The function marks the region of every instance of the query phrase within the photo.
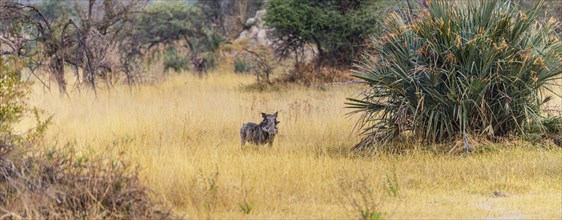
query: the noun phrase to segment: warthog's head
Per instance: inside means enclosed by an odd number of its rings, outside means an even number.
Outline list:
[[[276,113],[269,115],[271,114],[262,113],[263,120],[261,124],[261,128],[262,130],[270,135],[274,135],[278,133],[277,123],[278,124],[281,122],[277,121],[278,112],[274,112]]]

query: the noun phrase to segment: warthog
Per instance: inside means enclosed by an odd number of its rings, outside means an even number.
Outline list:
[[[258,124],[250,122],[244,124],[240,130],[241,140],[241,145],[244,146],[247,141],[259,145],[268,144],[270,148],[273,143],[275,137],[278,132],[277,125],[281,122],[277,121],[278,111],[273,114],[268,114],[262,113],[263,121]]]
[[[191,61],[196,70],[200,77],[204,74],[202,73],[207,73],[207,59],[205,58],[200,57],[196,55],[192,55],[191,57]]]

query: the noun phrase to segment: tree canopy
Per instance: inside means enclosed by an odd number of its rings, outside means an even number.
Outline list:
[[[374,0],[271,0],[268,6],[268,11],[265,19],[267,24],[274,29],[274,36],[281,40],[277,46],[277,53],[283,57],[287,57],[300,52],[309,44],[313,44],[318,55],[317,60],[320,64],[349,66],[353,60],[365,46],[364,40],[379,28],[379,18],[378,13],[382,1]]]

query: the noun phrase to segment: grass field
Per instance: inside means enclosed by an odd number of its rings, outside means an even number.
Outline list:
[[[294,86],[283,87],[264,92],[248,91],[243,87],[252,83],[255,78],[227,73],[211,73],[201,80],[186,73],[152,85],[143,85],[131,89],[126,86],[119,86],[109,91],[99,91],[97,99],[92,92],[72,92],[69,97],[61,98],[56,92],[46,93],[37,87],[30,98],[32,104],[54,115],[47,139],[60,145],[68,143],[86,154],[94,153],[123,158],[139,166],[145,182],[173,206],[174,210],[190,218],[307,218],[358,218],[382,214],[383,218],[413,219],[436,218],[492,218],[515,219],[521,218],[562,219],[562,150],[558,148],[516,143],[486,146],[478,153],[466,156],[458,155],[437,155],[421,148],[399,155],[383,154],[365,157],[350,154],[349,149],[360,140],[353,128],[357,117],[348,117],[344,106],[345,98],[356,94],[361,90],[358,85],[327,86],[323,89]],[[272,148],[240,147],[239,129],[244,122],[260,120],[260,112],[272,113],[279,110],[279,134]]]

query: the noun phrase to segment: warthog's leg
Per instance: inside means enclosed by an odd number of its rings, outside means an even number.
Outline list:
[[[241,147],[243,147],[244,146],[246,141],[246,137],[245,130],[246,124],[243,124],[243,125],[240,131],[241,141]]]
[[[243,147],[245,145],[246,141],[246,136],[245,132],[241,131],[241,146]]]

